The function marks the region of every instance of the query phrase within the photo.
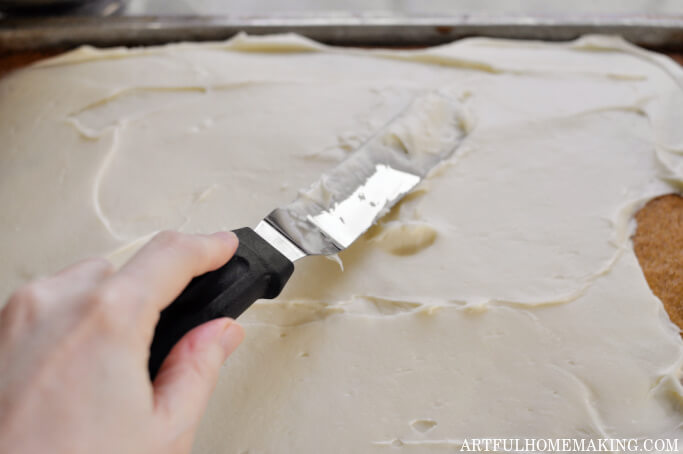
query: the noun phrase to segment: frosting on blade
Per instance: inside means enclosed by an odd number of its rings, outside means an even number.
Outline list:
[[[407,193],[411,191],[432,168],[453,155],[469,131],[468,114],[456,97],[447,93],[429,92],[418,97],[359,149],[355,151],[342,162],[322,175],[320,179],[301,193],[295,201],[270,213],[267,219],[310,255],[330,255],[346,249]]]

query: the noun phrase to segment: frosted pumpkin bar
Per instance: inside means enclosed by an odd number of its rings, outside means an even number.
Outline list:
[[[610,37],[590,36],[565,44],[473,39],[421,50],[364,50],[330,47],[293,35],[258,37],[239,36],[227,42],[130,49],[97,50],[86,47],[30,66],[0,79],[0,250],[0,294],[4,299],[18,284],[88,255],[104,255],[119,263],[162,228],[202,233],[253,225],[272,209],[284,204],[366,140],[420,94],[436,89],[451,93],[470,113],[469,133],[460,150],[339,258],[344,266],[323,258],[305,258],[279,300],[258,302],[241,318],[248,338],[225,367],[196,442],[195,452],[256,453],[451,452],[471,437],[683,438],[682,340],[659,300],[650,290],[634,252],[635,213],[650,199],[679,191],[683,182],[683,71],[674,61]]]

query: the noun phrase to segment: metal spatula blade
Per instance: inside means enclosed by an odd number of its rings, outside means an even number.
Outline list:
[[[293,262],[309,255],[331,255],[346,249],[398,201],[418,184],[434,166],[453,154],[467,134],[466,114],[458,99],[440,92],[430,92],[417,98],[360,148],[306,189],[291,204],[273,210],[254,230],[247,228],[235,230],[241,243],[234,257],[224,267],[194,279],[177,299],[162,312],[156,329],[149,362],[150,373],[153,378],[172,346],[190,329],[212,319],[225,316],[235,318],[258,299],[277,297],[294,270]]]

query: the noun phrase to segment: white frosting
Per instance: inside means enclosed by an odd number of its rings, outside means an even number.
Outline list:
[[[469,114],[454,94],[445,90],[441,92],[433,91],[417,96],[406,109],[399,112],[389,123],[340,163],[327,171],[312,185],[299,193],[299,197],[293,202],[270,213],[267,217],[302,249],[310,255],[328,255],[347,248],[382,217],[387,214],[393,204],[412,191],[433,168],[452,156],[467,136]],[[311,228],[314,224],[319,230]]]
[[[22,282],[88,255],[107,255],[120,263],[157,230],[172,228],[194,233],[254,225],[273,208],[283,205],[369,137],[424,90],[452,90],[472,114],[461,127],[470,131],[459,151],[340,257],[345,267],[321,257],[304,259],[279,300],[257,302],[241,319],[247,330],[247,341],[227,363],[198,436],[195,452],[314,453],[450,451],[467,437],[683,437],[682,340],[646,283],[631,247],[632,215],[648,198],[680,188],[683,183],[683,71],[670,60],[609,37],[590,36],[568,44],[472,39],[424,50],[400,51],[329,48],[294,35],[256,38],[239,36],[229,42],[101,51],[84,48],[9,75],[0,82],[0,251],[0,297]]]

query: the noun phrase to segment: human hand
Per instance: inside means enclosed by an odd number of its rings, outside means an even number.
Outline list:
[[[205,236],[164,232],[155,237],[118,271],[103,259],[85,260],[48,277],[31,282],[13,294],[0,315],[0,452],[16,454],[49,453],[89,454],[186,453],[190,451],[196,430],[216,381],[221,364],[243,339],[243,329],[230,319],[222,318],[204,324],[187,333],[169,353],[153,384],[149,379],[147,365],[150,346],[160,311],[181,292],[193,277],[218,268],[227,262],[236,251],[238,239],[230,232]]]

